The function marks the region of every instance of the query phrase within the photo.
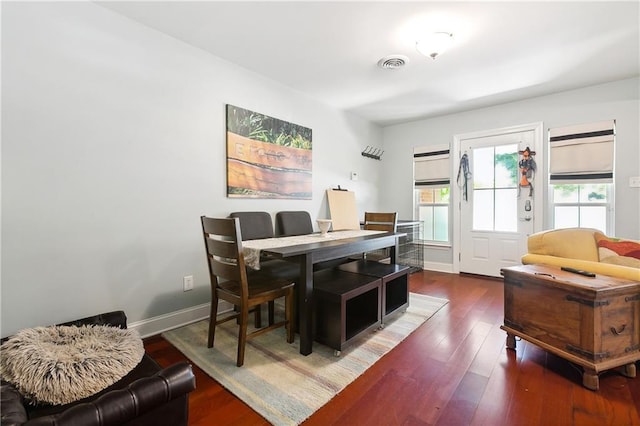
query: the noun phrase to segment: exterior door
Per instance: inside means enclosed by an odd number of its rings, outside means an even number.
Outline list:
[[[468,168],[465,197],[464,190],[459,193],[459,272],[499,277],[501,268],[521,264],[520,258],[527,252],[527,237],[535,231],[536,218],[541,221],[542,217],[537,214],[542,209],[533,209],[542,190],[542,178],[535,179],[535,172],[530,177],[531,186],[522,186],[521,161],[523,157],[519,153],[529,147],[530,151],[536,152],[540,137],[535,129],[519,131],[510,131],[460,139],[459,147],[461,155],[466,154],[468,158]]]

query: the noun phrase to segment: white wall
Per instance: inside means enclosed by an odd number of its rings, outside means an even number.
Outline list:
[[[353,116],[324,106],[289,89],[91,3],[79,2],[2,2],[2,205],[1,336],[5,336],[23,327],[53,323],[123,308],[131,322],[139,322],[209,302],[210,294],[199,221],[199,215],[222,216],[238,210],[308,210],[313,217],[327,218],[325,189],[339,185],[356,191],[359,212],[377,208],[378,174],[383,164],[360,156],[360,151],[369,144],[382,147],[381,128]],[[303,125],[313,129],[313,199],[291,201],[226,198],[225,107],[228,103]],[[195,275],[195,290],[182,293],[182,276]],[[350,171],[359,172],[359,182],[349,182]]]
[[[454,135],[543,121],[545,132],[545,149],[536,156],[537,165],[542,166],[536,177],[536,187],[545,190],[545,201],[548,180],[546,176],[548,144],[546,130],[555,127],[616,118],[615,199],[615,235],[640,240],[640,188],[629,188],[629,177],[640,176],[640,100],[640,79],[634,78],[502,105],[387,127],[383,128],[383,138],[386,151],[384,174],[380,182],[380,208],[396,208],[400,217],[412,218],[412,147],[446,143],[452,144]],[[440,263],[452,263],[451,250],[426,249],[425,260]],[[543,221],[545,229],[549,228],[549,218],[547,213]],[[452,179],[455,184],[457,169],[452,171]]]

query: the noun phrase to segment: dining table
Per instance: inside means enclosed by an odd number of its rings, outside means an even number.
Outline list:
[[[275,258],[297,263],[299,267],[299,276],[296,282],[298,297],[298,330],[300,338],[300,354],[309,355],[312,351],[314,333],[312,320],[313,310],[313,273],[315,264],[345,258],[378,249],[390,248],[390,263],[395,263],[400,238],[405,237],[407,233],[364,230],[346,230],[330,232],[326,234],[317,233],[299,236],[287,237],[280,237],[243,241],[243,252],[247,266],[256,269],[260,268],[260,259],[265,255],[271,259]]]

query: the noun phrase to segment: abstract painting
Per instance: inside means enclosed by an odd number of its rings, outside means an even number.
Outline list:
[[[267,198],[312,199],[312,129],[262,114],[227,104],[227,196],[238,198]]]

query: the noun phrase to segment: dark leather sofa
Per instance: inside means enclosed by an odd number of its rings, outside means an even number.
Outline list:
[[[195,378],[190,364],[184,362],[178,363],[163,369],[149,356],[145,354],[140,362],[130,373],[108,388],[90,397],[66,405],[32,405],[27,402],[13,385],[3,380],[0,385],[0,417],[2,426],[16,425],[83,426],[146,426],[186,426],[188,422],[188,394],[195,389]],[[123,311],[115,311],[65,323],[59,325],[82,325],[86,324],[105,325],[126,328],[126,317]]]

